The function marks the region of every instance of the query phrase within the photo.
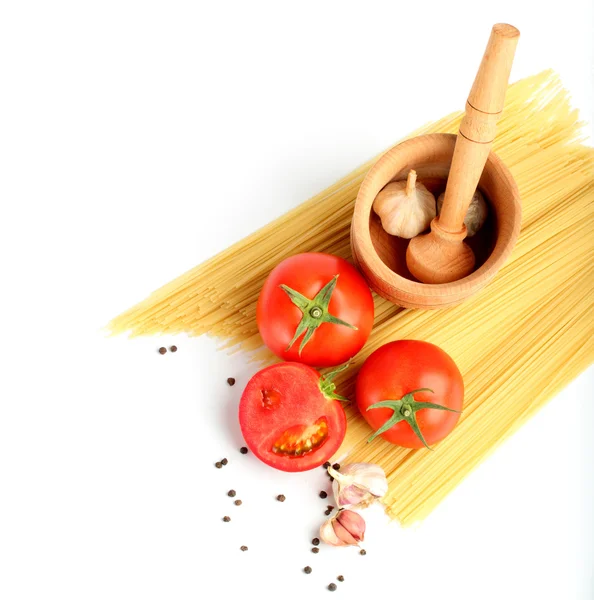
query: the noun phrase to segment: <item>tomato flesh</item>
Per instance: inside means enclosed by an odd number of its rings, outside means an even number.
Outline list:
[[[248,383],[242,395],[239,406],[239,419],[241,430],[247,445],[255,456],[265,463],[280,470],[293,472],[309,470],[319,466],[333,456],[343,441],[346,429],[346,417],[340,402],[323,394],[320,387],[320,375],[311,367],[298,363],[287,362],[269,366],[255,374]]]

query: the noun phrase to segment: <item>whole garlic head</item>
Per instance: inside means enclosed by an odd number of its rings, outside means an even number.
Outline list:
[[[391,182],[384,187],[375,198],[373,208],[376,214],[380,217],[383,229],[388,233],[406,239],[411,239],[427,229],[431,221],[436,215],[435,196],[421,183],[416,183],[417,175],[415,171],[411,170],[406,181]]]
[[[485,222],[488,212],[488,207],[486,202],[480,191],[477,189],[474,194],[470,205],[464,220],[467,230],[467,238],[475,235]],[[443,193],[438,197],[437,204],[437,213],[440,213],[444,201],[445,193]]]

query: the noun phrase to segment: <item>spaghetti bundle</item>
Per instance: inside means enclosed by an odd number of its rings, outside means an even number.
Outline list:
[[[432,311],[403,309],[375,296],[375,327],[365,347],[339,381],[345,393],[351,392],[358,367],[370,353],[388,341],[405,338],[426,340],[443,348],[457,363],[465,379],[465,406],[458,426],[432,452],[399,448],[379,439],[368,445],[369,427],[353,407],[347,409],[349,427],[340,455],[349,454],[349,460],[379,463],[387,472],[391,490],[385,500],[391,516],[408,525],[428,514],[489,452],[594,360],[594,192],[594,150],[580,144],[580,123],[556,74],[547,71],[510,85],[493,150],[504,160],[519,186],[523,208],[522,232],[511,258],[486,289],[457,307]],[[277,263],[296,252],[323,251],[351,259],[349,241],[351,216],[358,188],[374,159],[315,197],[158,290],[142,302],[113,320],[109,327],[114,333],[128,332],[132,335],[186,332],[196,335],[209,334],[223,339],[226,348],[249,350],[254,358],[268,363],[274,357],[261,347],[255,316],[257,298],[264,280]],[[410,135],[437,132],[456,133],[463,113],[457,112]]]

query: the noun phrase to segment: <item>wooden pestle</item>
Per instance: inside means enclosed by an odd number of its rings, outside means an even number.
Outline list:
[[[419,281],[430,284],[449,283],[469,275],[474,270],[475,260],[473,250],[463,241],[467,234],[464,219],[486,163],[496,131],[496,123],[502,111],[519,32],[515,27],[507,24],[496,24],[493,28],[481,63],[467,101],[465,114],[460,126],[454,151],[441,213],[431,223],[430,233],[412,238],[407,249],[406,258],[408,269]]]

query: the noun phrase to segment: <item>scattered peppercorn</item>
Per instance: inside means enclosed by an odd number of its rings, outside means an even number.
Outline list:
[[[240,506],[242,503],[243,502],[239,499],[238,499],[234,501],[234,503],[236,506]]]
[[[158,350],[161,355],[164,355],[167,351],[165,347],[160,347],[159,350]]]
[[[215,465],[215,467],[219,469],[223,466],[221,462],[216,462]]]
[[[230,490],[229,490],[227,495],[230,497],[235,497],[236,495],[236,491],[232,489]]]
[[[320,543],[319,537],[318,539],[317,537],[312,539],[312,543],[314,546],[318,546]]]
[[[336,584],[332,583],[331,582],[328,586],[328,590],[333,591],[335,591],[337,588]]]
[[[277,496],[277,500],[280,502],[284,502],[286,498],[283,494],[281,494]]]
[[[329,516],[331,514],[332,510],[333,509],[328,509],[323,513],[327,516]]]
[[[327,461],[321,466],[325,469],[326,469],[331,466],[331,463],[328,461]]]
[[[235,378],[231,377],[227,379],[227,382],[229,386],[233,386],[236,382]]]
[[[303,569],[306,574],[310,574],[312,572],[312,568],[309,566],[307,566]]]
[[[229,516],[224,516],[223,519],[224,522],[229,522],[231,520]]]
[[[319,496],[319,497],[323,499],[327,498],[328,493],[324,491],[320,491]]]
[[[340,464],[338,463],[336,463],[332,465],[333,469],[336,470],[340,470]]]
[[[243,544],[240,548],[240,550],[244,552],[248,550],[248,547],[244,545]]]
[[[178,347],[174,345],[170,347],[170,351],[172,352],[176,352],[178,348],[176,348]]]
[[[247,454],[248,452],[248,451],[247,447],[242,447],[241,446],[240,451],[243,454]]]
[[[361,554],[359,555],[366,555],[366,551],[365,549],[361,549],[359,553]]]
[[[344,576],[340,575],[337,578],[338,581],[340,582],[344,582]]]
[[[224,466],[228,464],[228,460],[227,458],[223,458],[221,461],[221,464]]]
[[[335,507],[331,505],[327,505],[327,509],[329,510],[333,510]]]
[[[319,553],[319,549],[318,547],[314,547],[311,549],[312,553],[316,554]]]

